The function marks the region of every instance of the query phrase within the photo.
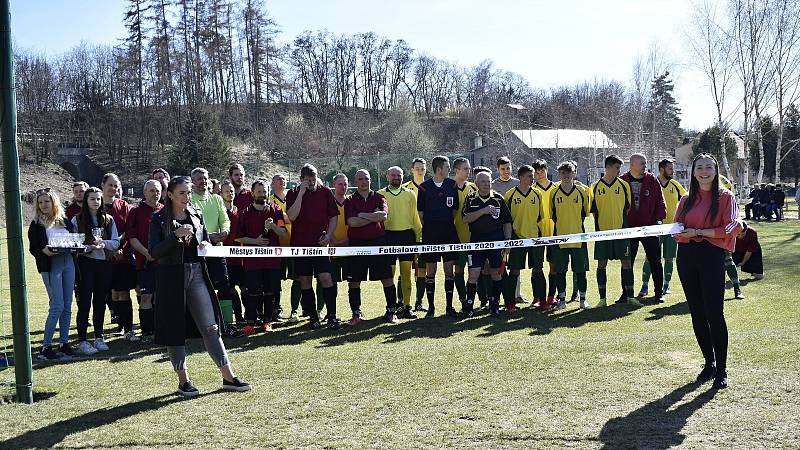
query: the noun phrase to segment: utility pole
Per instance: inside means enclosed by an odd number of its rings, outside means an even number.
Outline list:
[[[19,178],[20,179],[18,152],[16,141],[17,124],[13,56],[10,19],[10,0],[0,0],[0,104],[2,108],[0,112],[0,136],[2,144],[2,152],[7,229],[10,293],[12,308],[12,321],[16,392],[17,402],[32,403],[32,371],[25,268],[25,256],[22,237],[22,217]]]

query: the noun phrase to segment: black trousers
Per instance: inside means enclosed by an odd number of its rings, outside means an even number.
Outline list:
[[[81,274],[81,281],[79,285],[78,306],[76,321],[79,341],[83,341],[87,339],[88,318],[90,309],[92,309],[92,320],[95,338],[103,338],[103,331],[106,303],[106,296],[111,288],[112,262],[81,256],[78,260],[78,268]]]
[[[664,272],[661,257],[661,246],[658,236],[647,236],[649,237],[633,238],[630,239],[630,248],[631,264],[634,265],[640,242],[644,248],[646,257],[650,265],[653,282],[654,292],[657,298],[661,297],[663,286]],[[623,285],[623,292],[625,292]]]
[[[718,370],[726,370],[727,362],[728,332],[723,309],[724,302],[725,284],[724,250],[706,241],[679,244],[677,256],[677,267],[690,312],[695,336],[707,364],[716,364]]]

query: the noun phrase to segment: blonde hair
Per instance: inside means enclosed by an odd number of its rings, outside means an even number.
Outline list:
[[[35,221],[45,227],[57,226],[64,227],[65,225],[65,218],[64,213],[59,196],[54,192],[49,190],[44,190],[37,193],[35,201]],[[45,195],[50,198],[52,205],[52,216],[46,215],[39,208],[38,200],[40,197]]]

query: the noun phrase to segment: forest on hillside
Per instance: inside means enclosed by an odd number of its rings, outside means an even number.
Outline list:
[[[16,47],[15,51],[20,137],[23,154],[35,162],[49,159],[57,143],[72,143],[101,149],[110,157],[134,157],[139,161],[167,161],[177,169],[199,163],[224,167],[231,142],[247,143],[273,160],[307,155],[340,158],[354,155],[465,150],[471,145],[470,137],[481,133],[492,143],[503,145],[511,128],[576,128],[601,130],[622,146],[653,152],[669,152],[681,143],[680,110],[672,94],[674,88],[666,57],[657,46],[642,49],[642,56],[633,64],[629,81],[594,79],[559,87],[534,87],[521,75],[496,67],[490,56],[472,68],[434,56],[402,39],[389,39],[371,30],[350,34],[334,34],[324,30],[310,30],[293,37],[280,33],[280,19],[272,16],[263,0],[128,0],[120,14],[128,33],[117,42],[97,46],[81,45],[56,56]],[[540,43],[531,43],[533,54]]]

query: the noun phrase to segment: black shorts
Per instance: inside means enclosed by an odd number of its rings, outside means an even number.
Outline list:
[[[245,274],[245,270],[243,265],[234,265],[232,264],[227,266],[229,286],[239,286],[240,288],[244,287],[246,283]]]
[[[151,267],[152,268],[145,268],[137,272],[137,282],[140,295],[150,295],[154,294],[156,285],[155,269]]]
[[[245,271],[245,279],[246,291],[248,295],[262,295],[268,293],[274,293],[278,291],[278,287],[280,283],[280,269],[254,269]]]
[[[206,258],[206,265],[213,287],[218,290],[228,287],[228,277],[226,260],[223,258]]]
[[[416,245],[416,233],[410,229],[409,230],[399,231],[386,231],[386,246],[409,246]],[[388,255],[387,257],[389,260],[390,264],[394,264],[396,260],[403,261],[414,261],[415,254],[400,254],[396,255]]]
[[[375,281],[392,278],[392,273],[390,260],[388,256],[384,255],[365,255],[361,256],[352,256],[347,258],[347,268],[345,272],[347,281],[350,282],[371,281]],[[386,237],[375,238],[377,239],[363,240],[350,240],[350,245],[355,246],[382,246],[386,245]]]
[[[122,262],[124,263],[116,263],[112,264],[112,276],[111,289],[114,291],[129,291],[136,288],[137,282],[137,276],[135,268],[132,264]]]
[[[302,276],[317,276],[322,273],[331,273],[331,264],[329,256],[314,256],[312,257],[306,257],[294,258],[294,275],[299,277]]]
[[[502,260],[501,248],[491,248],[493,249],[471,251],[467,253],[467,264],[470,269],[475,268],[483,268],[488,260],[489,268],[499,268]],[[501,230],[496,233],[492,233],[479,236],[472,235],[473,243],[500,241],[505,240]]]
[[[454,223],[450,222],[426,222],[422,230],[422,245],[434,245],[455,244],[459,243],[457,234]],[[441,252],[437,253],[424,253],[420,255],[420,263],[438,263],[440,260],[444,262],[456,261],[458,258],[457,252]]]

